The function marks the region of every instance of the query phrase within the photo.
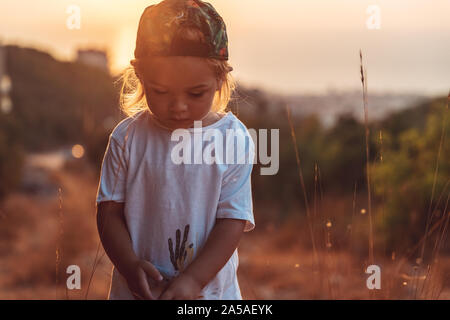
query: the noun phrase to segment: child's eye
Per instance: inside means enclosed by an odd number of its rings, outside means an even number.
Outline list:
[[[191,93],[189,94],[193,97],[198,97],[196,98],[202,97],[205,92],[202,92],[198,93]]]
[[[154,93],[159,94],[165,94],[168,92],[164,91],[161,91],[156,89],[152,89]]]

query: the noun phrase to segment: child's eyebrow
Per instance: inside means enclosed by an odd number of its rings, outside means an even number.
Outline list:
[[[209,87],[209,84],[200,84],[198,85],[197,85],[193,87],[189,88],[190,89],[196,89],[205,87]]]
[[[204,83],[202,84],[201,84],[188,88],[189,90],[202,88],[205,87],[209,87],[209,84],[205,83]],[[152,85],[153,85],[161,87],[165,87],[165,86],[152,81],[147,81]]]

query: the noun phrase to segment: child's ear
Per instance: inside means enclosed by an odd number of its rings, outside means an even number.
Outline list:
[[[138,66],[137,61],[138,60],[134,59],[130,61],[130,64],[133,66],[134,70],[135,73],[137,77],[140,81],[142,84],[142,78],[139,72],[138,71]]]

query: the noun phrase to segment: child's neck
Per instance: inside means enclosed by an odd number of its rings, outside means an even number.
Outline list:
[[[213,124],[221,119],[225,114],[221,113],[220,115],[219,113],[210,111],[206,117],[202,120],[202,126],[208,126]]]
[[[227,113],[219,113],[211,111],[204,117],[204,118],[199,121],[203,122],[201,123],[202,127],[208,126],[213,124],[223,118],[226,114]],[[150,116],[157,125],[165,129],[172,131],[176,129],[177,128],[170,128],[161,123],[158,119],[151,114]],[[194,124],[190,127],[190,128],[194,128]]]

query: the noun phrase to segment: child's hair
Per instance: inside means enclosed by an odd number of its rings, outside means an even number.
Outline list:
[[[141,111],[146,110],[150,112],[148,107],[144,89],[141,82],[135,73],[143,74],[145,70],[140,70],[141,66],[138,59],[132,61],[132,65],[128,66],[124,71],[119,79],[122,83],[120,93],[120,109],[128,116],[132,116]],[[218,112],[224,112],[231,98],[231,96],[236,87],[236,82],[230,73],[233,69],[227,61],[211,58],[203,58],[213,69],[217,79],[222,81],[222,86],[215,95],[212,105],[212,110]],[[186,40],[204,43],[204,35],[200,30],[194,27],[184,27],[179,34]]]

